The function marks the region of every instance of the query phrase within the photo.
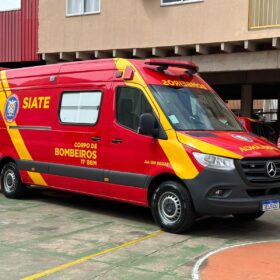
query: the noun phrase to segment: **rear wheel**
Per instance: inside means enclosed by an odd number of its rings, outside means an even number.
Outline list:
[[[18,169],[17,168],[16,164],[12,162],[8,162],[3,168],[1,172],[1,185],[2,191],[7,198],[19,198],[23,196],[26,191],[26,185],[22,184]]]
[[[173,181],[166,181],[159,185],[159,186],[155,191],[153,195],[151,204],[152,212],[154,218],[157,224],[165,231],[172,233],[181,233],[191,228],[194,223],[195,219],[195,215],[192,204],[190,196],[187,190],[184,186],[177,182]]]
[[[262,211],[257,211],[259,212],[249,213],[233,214],[234,218],[242,221],[252,221],[257,219],[263,215],[265,213]]]

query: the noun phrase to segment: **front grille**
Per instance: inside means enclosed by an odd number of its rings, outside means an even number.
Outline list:
[[[280,158],[272,159],[245,159],[241,160],[241,166],[244,173],[247,178],[250,182],[259,184],[276,183],[280,182]],[[276,168],[276,173],[274,177],[270,177],[268,174],[267,169],[267,163],[272,162]]]
[[[270,188],[266,189],[247,189],[247,194],[251,197],[256,197],[267,196],[280,195],[280,188]]]

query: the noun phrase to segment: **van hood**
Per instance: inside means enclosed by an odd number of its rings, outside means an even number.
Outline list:
[[[254,134],[250,134],[247,132],[209,131],[177,131],[177,135],[178,139],[181,143],[191,147],[200,151],[204,153],[217,155],[226,157],[239,159],[251,157],[280,157],[280,149],[275,145],[270,142],[264,138],[258,137]]]

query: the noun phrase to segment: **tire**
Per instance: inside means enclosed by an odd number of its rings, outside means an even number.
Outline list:
[[[174,233],[181,233],[186,231],[191,228],[195,221],[195,213],[192,204],[191,198],[186,187],[177,182],[173,181],[167,181],[160,184],[153,194],[151,204],[151,208],[154,219],[161,229],[167,232]]]
[[[7,198],[14,198],[12,199],[20,198],[24,195],[26,191],[26,187],[21,181],[20,175],[18,170],[16,164],[12,162],[8,162],[3,168],[1,172],[1,185],[2,191]]]
[[[233,214],[234,218],[241,221],[252,221],[257,219],[263,215],[265,213],[262,211],[257,211],[259,212],[249,213]]]

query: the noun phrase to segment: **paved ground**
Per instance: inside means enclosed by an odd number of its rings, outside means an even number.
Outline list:
[[[231,218],[206,218],[199,221],[190,233],[182,235],[175,235],[158,232],[158,228],[154,223],[149,210],[138,207],[106,201],[102,201],[92,198],[41,190],[33,190],[25,200],[7,200],[0,192],[0,279],[10,280],[17,279],[111,279],[134,279],[192,279],[192,269],[198,259],[210,252],[226,246],[254,241],[273,240],[280,239],[280,212],[270,212],[257,221],[250,223],[240,223]]]

